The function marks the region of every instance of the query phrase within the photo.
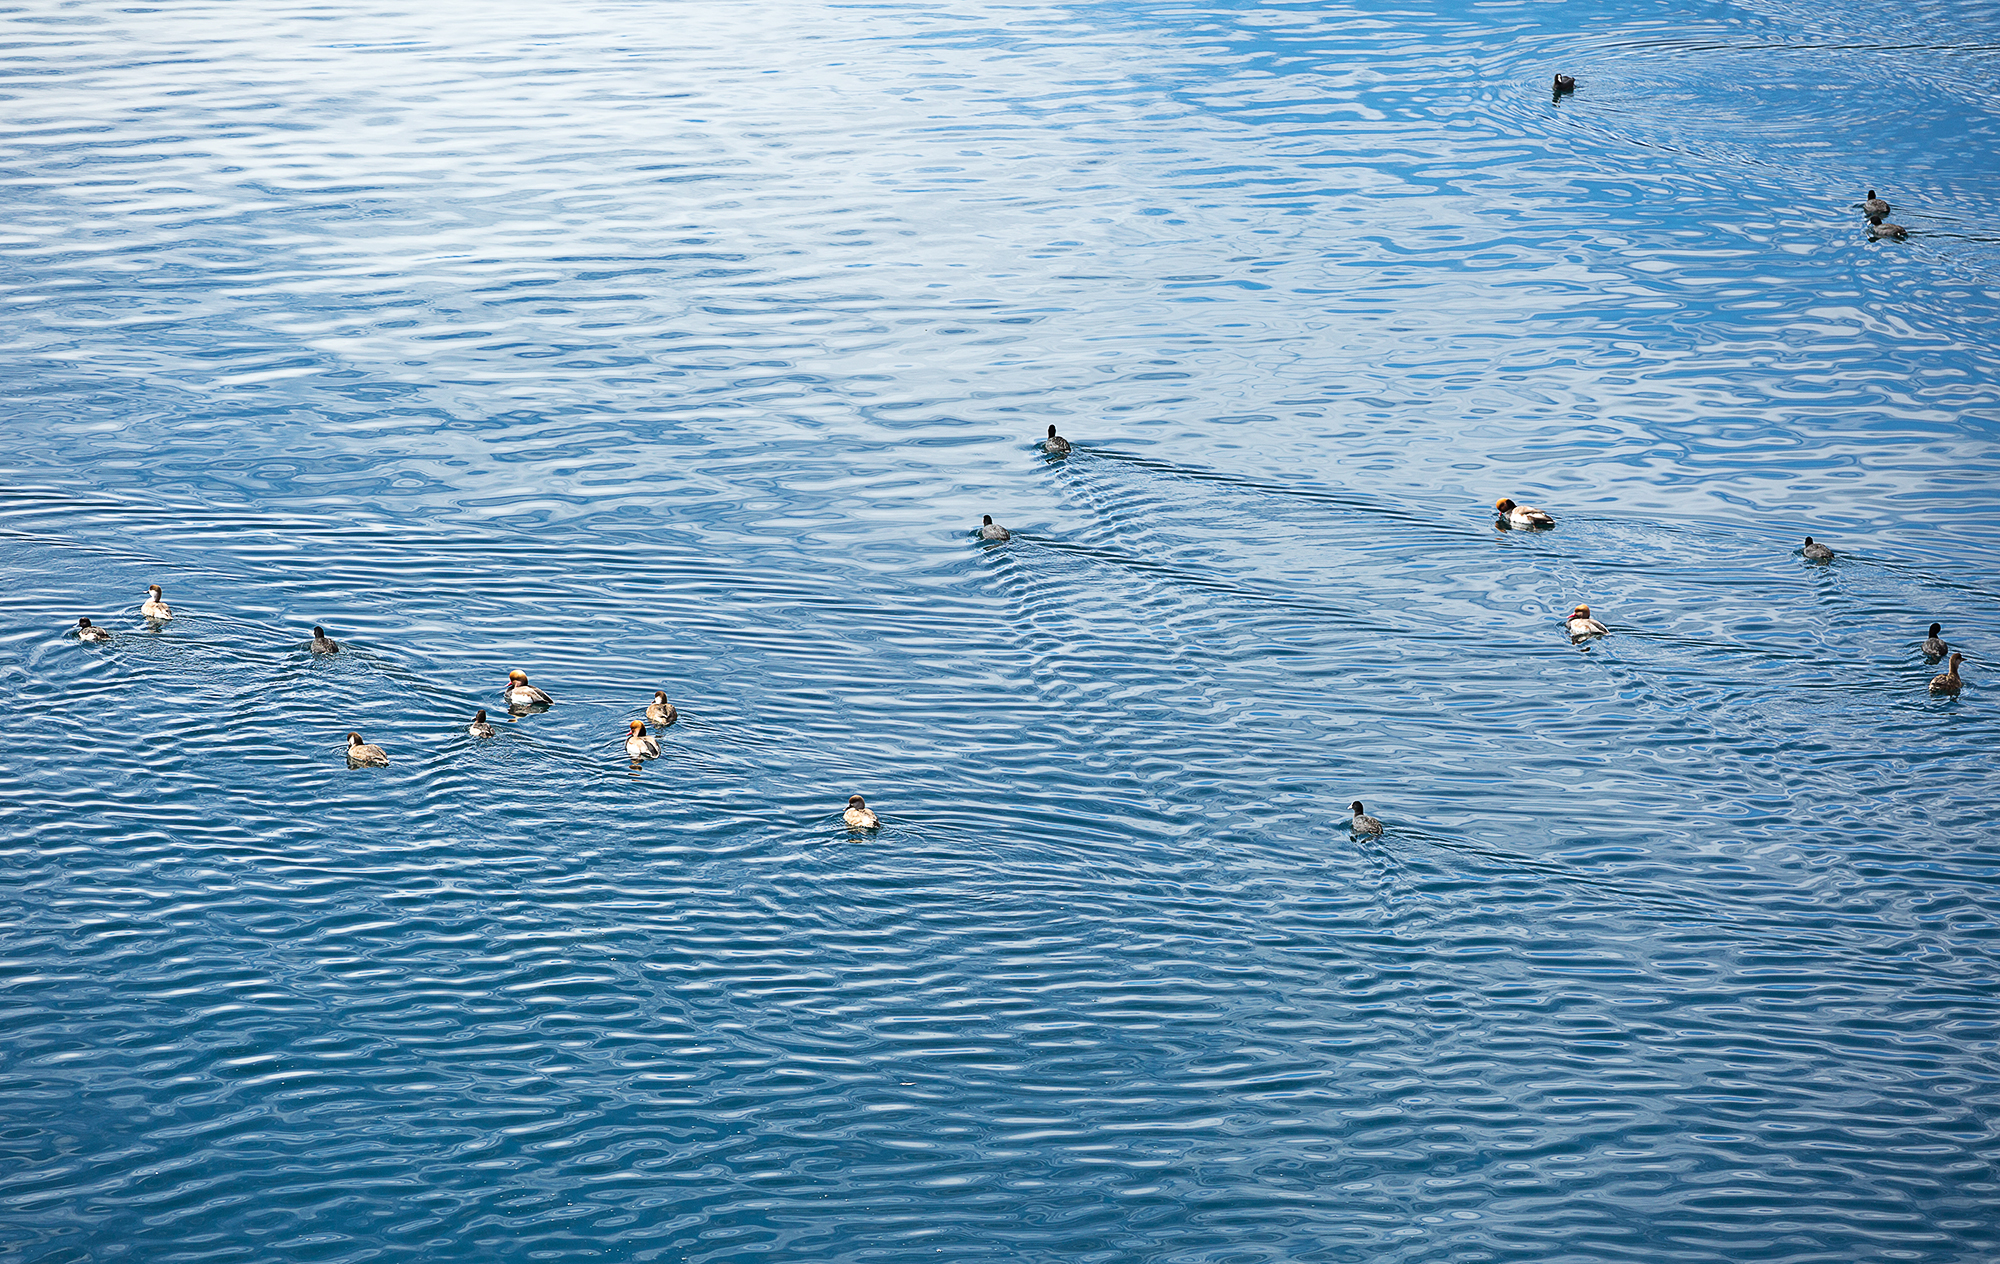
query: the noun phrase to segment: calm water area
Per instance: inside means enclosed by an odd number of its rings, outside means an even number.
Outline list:
[[[0,8],[0,690],[0,1259],[37,1263],[446,1261],[1732,1264],[2000,1259],[2000,9],[1989,3],[1331,2],[464,3],[25,0]],[[657,689],[681,712],[643,764],[622,743]],[[1931,695],[1930,622],[1966,654],[1961,697]],[[1496,530],[1498,497],[1551,510],[1553,531]],[[556,702],[510,716],[500,692],[518,668]],[[1873,241],[1858,203],[1874,188],[1908,239]],[[1572,645],[1559,618],[1583,602],[1611,631]],[[349,769],[347,732],[385,748],[387,768]],[[853,793],[882,814],[877,833],[842,826]],[[140,618],[156,582],[176,617]],[[1350,835],[1354,799],[1386,828]]]

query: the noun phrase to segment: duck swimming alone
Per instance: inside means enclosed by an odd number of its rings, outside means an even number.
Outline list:
[[[1047,432],[1047,437],[1042,445],[1045,451],[1052,455],[1066,455],[1072,450],[1069,442],[1057,434],[1057,428],[1055,424],[1049,424]]]
[[[1555,95],[1560,96],[1574,91],[1577,83],[1573,77],[1559,73],[1554,76],[1553,89]]]
[[[310,647],[312,653],[320,655],[328,655],[340,653],[340,646],[325,634],[323,627],[314,624],[312,631],[313,635]]]
[[[644,723],[638,720],[631,720],[628,726],[628,735],[624,744],[625,752],[635,760],[658,758],[662,752],[657,739],[646,733]]]
[[[496,735],[495,727],[487,721],[487,712],[483,709],[479,709],[468,728],[469,734],[476,738],[490,738]]]
[[[668,701],[664,692],[656,690],[653,702],[648,706],[646,714],[649,721],[658,727],[665,727],[677,721],[677,711],[673,704]]]
[[[1956,696],[1960,694],[1962,685],[1959,668],[1965,657],[1961,652],[1953,652],[1950,657],[1946,673],[1937,674],[1929,683],[1929,693]]]
[[[546,692],[529,684],[527,674],[519,669],[509,672],[509,683],[503,691],[503,697],[511,708],[522,708],[553,705],[553,700]]]
[[[1944,657],[1949,650],[1949,646],[1941,637],[1941,623],[1933,622],[1929,627],[1928,636],[1922,647],[1922,651],[1926,658],[1934,662]]]
[[[1867,192],[1865,201],[1861,204],[1865,217],[1874,223],[1879,223],[1891,213],[1893,207],[1887,201],[1877,196],[1876,191],[1870,187]]]
[[[1884,222],[1876,221],[1871,223],[1869,231],[1871,239],[1905,240],[1908,235],[1908,230],[1901,225]]]
[[[1579,641],[1592,636],[1602,636],[1608,633],[1608,627],[1593,617],[1589,605],[1578,604],[1565,619],[1566,628],[1573,642]]]
[[[1803,556],[1807,561],[1822,562],[1831,561],[1835,556],[1834,551],[1823,544],[1815,542],[1812,537],[1806,536],[1801,551]]]
[[[76,633],[80,641],[98,643],[111,641],[111,635],[106,629],[94,625],[88,617],[81,617],[78,622]]]
[[[172,611],[163,599],[163,590],[158,584],[149,586],[147,600],[142,604],[141,611],[142,617],[152,622],[163,622],[173,619]]]
[[[848,828],[858,830],[864,829],[871,830],[880,828],[880,821],[876,814],[866,807],[864,797],[857,794],[850,797],[849,804],[843,815],[843,819]]]
[[[387,766],[389,761],[385,752],[380,746],[365,743],[357,732],[349,732],[348,737],[347,759],[350,767],[380,767]]]
[[[995,524],[991,515],[983,515],[983,523],[979,530],[980,538],[987,541],[1005,542],[1011,539],[1011,533],[1005,527]]]
[[[1494,505],[1499,518],[1499,525],[1512,528],[1537,529],[1552,527],[1555,523],[1553,517],[1536,508],[1518,505],[1509,498],[1501,498]]]
[[[1365,835],[1380,835],[1383,831],[1382,823],[1377,819],[1365,814],[1362,802],[1357,800],[1351,803],[1353,815],[1350,825],[1353,833]]]

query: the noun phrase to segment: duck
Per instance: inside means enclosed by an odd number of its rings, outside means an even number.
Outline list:
[[[1893,207],[1887,201],[1877,196],[1876,191],[1871,188],[1867,190],[1866,199],[1861,205],[1865,215],[1871,222],[1879,223],[1891,213]]]
[[[982,540],[998,542],[1005,542],[1011,539],[1011,532],[1006,528],[994,523],[992,516],[988,514],[983,516],[983,522],[978,533]]]
[[[163,622],[173,619],[173,613],[163,599],[163,590],[158,584],[149,586],[147,600],[142,604],[141,611],[142,617],[152,622]]]
[[[856,793],[850,797],[843,819],[848,828],[874,830],[880,827],[879,818],[874,812],[866,807],[864,797]]]
[[[553,705],[553,699],[544,691],[529,684],[527,674],[519,669],[514,669],[509,674],[509,682],[503,691],[503,697],[511,708],[522,708]]]
[[[1556,95],[1560,95],[1573,92],[1576,86],[1576,80],[1571,76],[1558,73],[1554,75],[1553,90]]]
[[[340,645],[327,636],[322,626],[314,625],[312,629],[313,635],[310,647],[312,653],[322,655],[328,655],[340,653]]]
[[[657,739],[646,733],[644,723],[638,720],[631,720],[628,726],[628,735],[624,744],[625,752],[635,760],[658,758],[662,752]]]
[[[1499,517],[1499,526],[1532,529],[1552,527],[1556,523],[1552,516],[1536,508],[1519,505],[1509,498],[1502,498],[1495,502],[1495,509]]]
[[[1069,442],[1057,434],[1057,428],[1055,424],[1049,424],[1047,431],[1047,436],[1042,445],[1045,451],[1052,455],[1066,455],[1072,450]]]
[[[1944,657],[1949,652],[1949,646],[1941,637],[1941,624],[1933,621],[1928,630],[1928,636],[1921,649],[1925,657],[1934,662]]]
[[[469,734],[476,738],[490,738],[495,736],[496,732],[494,727],[487,719],[487,713],[485,709],[479,709],[468,727]]]
[[[1833,550],[1821,543],[1816,543],[1812,537],[1806,536],[1801,551],[1803,556],[1807,561],[1821,562],[1832,561],[1835,555]]]
[[[1366,814],[1362,802],[1357,800],[1350,804],[1353,815],[1350,825],[1353,833],[1364,835],[1380,835],[1383,831],[1382,823],[1377,819]]]
[[[658,727],[665,727],[677,721],[677,710],[662,691],[656,690],[653,702],[648,706],[646,714],[649,721]]]
[[[1954,651],[1951,655],[1948,664],[1947,671],[1933,677],[1929,684],[1929,693],[1956,696],[1960,694],[1962,684],[1959,672],[1959,667],[1965,657],[1962,653]]]
[[[93,624],[89,617],[81,617],[78,622],[76,634],[80,641],[98,643],[111,641],[111,635],[108,630]]]
[[[358,732],[349,732],[348,737],[347,757],[350,767],[377,767],[388,766],[389,760],[381,746],[365,743]]]
[[[1579,604],[1570,613],[1565,620],[1567,630],[1573,642],[1592,636],[1601,636],[1608,633],[1608,627],[1593,617],[1589,605]]]
[[[1905,227],[1892,223],[1875,221],[1871,223],[1869,231],[1871,239],[1905,240],[1909,232]]]

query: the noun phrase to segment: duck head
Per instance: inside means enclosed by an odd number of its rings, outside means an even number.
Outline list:
[[[644,727],[643,721],[633,720],[628,722],[628,728],[631,736],[639,736],[643,733]]]
[[[93,626],[91,620],[87,617],[81,617],[78,622],[79,629],[87,629]]]
[[[1928,632],[1928,636],[1934,638],[1939,636],[1941,632],[1941,624],[1937,622],[1933,622],[1930,626]],[[89,621],[85,620],[86,625]]]
[[[993,525],[993,517],[989,514],[983,515],[982,525]]]
[[[526,684],[528,680],[527,674],[523,671],[519,669],[515,669],[509,672],[510,685],[517,684]]]
[[[862,795],[856,794],[851,796],[848,802],[850,808],[858,808],[865,807],[865,801]]]
[[[350,732],[347,736],[348,745],[350,749],[354,747],[362,744],[362,740],[361,735],[357,732]]]
[[[487,716],[486,710],[482,708],[477,711],[473,721],[475,723],[481,723],[486,722]]]
[[[1587,619],[1592,617],[1590,609],[1587,605],[1578,604],[1565,619]]]
[[[1351,803],[1351,809],[1354,815],[1364,815],[1364,807],[1362,801],[1356,800]]]
[[[1047,435],[1051,438],[1057,437],[1057,426],[1053,423],[1048,426]]]
[[[1516,507],[1516,503],[1509,498],[1503,497],[1495,502],[1495,509],[1500,514],[1505,515]]]

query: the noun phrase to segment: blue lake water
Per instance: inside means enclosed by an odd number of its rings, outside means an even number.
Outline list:
[[[2000,1251],[2000,578],[2000,15],[1987,3],[1197,4],[102,4],[27,0],[0,11],[0,382],[8,431],[0,539],[0,1256],[26,1261],[1991,1261]],[[681,709],[659,760],[634,768],[620,743],[656,688]],[[1933,698],[1919,644],[1933,619],[1968,656],[1961,698]],[[1553,510],[1553,532],[1497,532],[1499,496]],[[519,667],[558,704],[509,718],[498,691]],[[1873,186],[1911,236],[1875,243],[1856,204]],[[1556,619],[1581,602],[1612,632],[1572,647]],[[346,768],[350,729],[387,749],[387,769]],[[841,827],[852,792],[883,813],[879,835]],[[138,605],[156,582],[177,616],[150,629]],[[984,512],[1016,532],[1004,546],[971,535]],[[1077,444],[1065,460],[1035,446],[1050,423]],[[114,631],[101,647],[68,634],[80,615]],[[1349,837],[1355,798],[1387,831]],[[305,652],[318,622],[345,652]]]

